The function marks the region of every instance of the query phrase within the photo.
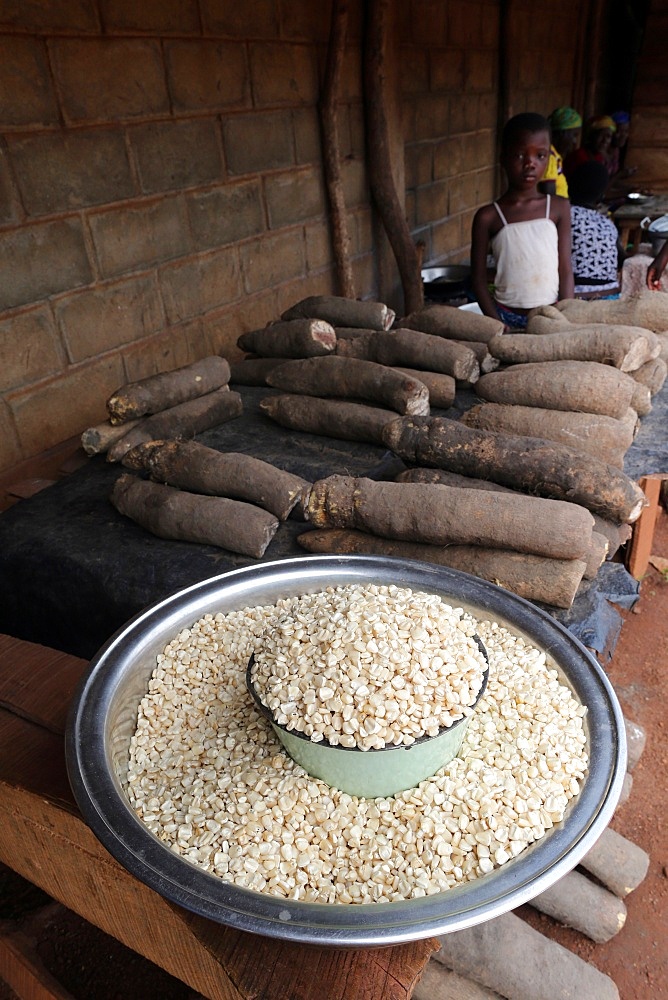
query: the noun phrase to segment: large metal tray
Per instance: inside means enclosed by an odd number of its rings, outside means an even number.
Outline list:
[[[73,703],[66,740],[68,773],[78,805],[91,828],[113,856],[132,874],[168,899],[200,915],[241,930],[314,945],[352,948],[391,945],[446,933],[484,922],[537,896],[573,868],[599,837],[611,819],[620,794],[626,766],[626,746],[623,716],[612,687],[597,662],[572,634],[545,612],[500,587],[464,573],[419,562],[372,556],[311,556],[246,567],[188,587],[146,609],[120,630],[95,657]],[[145,692],[158,654],[172,637],[205,614],[273,603],[280,597],[317,591],[327,586],[367,582],[390,583],[439,593],[480,618],[493,617],[547,651],[564,680],[588,709],[586,720],[591,765],[581,791],[561,823],[512,861],[487,876],[443,893],[396,903],[355,905],[298,903],[230,885],[170,851],[134,815],[125,792],[130,740],[135,730],[138,705]]]

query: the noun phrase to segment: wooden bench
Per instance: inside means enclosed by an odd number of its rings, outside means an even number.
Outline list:
[[[431,939],[383,949],[339,950],[309,947],[243,933],[200,917],[171,903],[137,880],[112,858],[84,822],[73,799],[65,768],[64,739],[67,711],[88,661],[0,634],[0,861],[79,915],[212,1000],[257,1000],[284,997],[294,1000],[403,1000],[410,997],[438,941]],[[0,936],[0,975],[21,997],[60,1000],[65,994],[21,947],[20,939]]]

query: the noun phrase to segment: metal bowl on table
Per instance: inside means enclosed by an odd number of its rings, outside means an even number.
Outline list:
[[[307,556],[245,567],[190,586],[144,610],[119,631],[95,657],[73,703],[66,739],[67,768],[76,799],[86,821],[110,853],[133,875],[170,900],[202,916],[244,931],[313,945],[352,948],[393,945],[458,930],[491,919],[530,900],[571,870],[594,844],[611,819],[620,794],[626,766],[625,724],[616,696],[603,670],[580,642],[550,615],[504,589],[461,572],[414,561],[372,556]],[[357,905],[298,902],[249,890],[225,882],[174,853],[137,818],[126,794],[130,743],[135,731],[139,704],[146,691],[159,654],[173,637],[205,615],[274,603],[280,598],[317,592],[331,586],[372,584],[399,585],[437,594],[481,619],[491,617],[547,652],[562,681],[588,709],[585,719],[590,766],[578,797],[569,804],[564,820],[513,860],[481,878],[440,893],[398,902]]]
[[[425,297],[437,301],[445,301],[465,295],[470,286],[471,269],[469,265],[459,265],[455,264],[438,267],[423,268],[421,272]]]

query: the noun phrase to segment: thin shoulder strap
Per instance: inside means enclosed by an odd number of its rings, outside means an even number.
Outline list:
[[[507,221],[505,217],[496,200],[493,204],[497,212],[501,219],[504,226],[508,225]]]
[[[545,219],[546,218],[550,219],[550,205],[551,197],[548,193],[546,197],[547,198],[546,211]]]

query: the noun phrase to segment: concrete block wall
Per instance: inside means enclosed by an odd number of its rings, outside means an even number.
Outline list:
[[[634,92],[628,152],[625,162],[639,168],[633,182],[639,189],[647,188],[658,193],[668,193],[668,145],[666,139],[668,135],[668,62],[666,58],[666,44],[668,40],[668,0],[652,0],[645,29]]]
[[[330,17],[330,3],[307,0],[265,0],[239,5],[220,0],[72,0],[68,2],[6,0],[0,10],[0,473],[104,420],[106,398],[122,383],[184,364],[215,351],[234,357],[239,333],[263,325],[305,294],[335,292],[321,161],[317,101]],[[358,295],[375,296],[371,215],[364,168],[358,9],[351,17],[351,37],[340,116],[345,186]]]
[[[499,121],[529,109],[547,115],[557,106],[571,103],[578,70],[578,34],[581,12],[578,0],[546,0],[538,8],[528,0],[518,0],[506,6],[508,22],[501,26],[502,6],[497,0],[473,0],[445,2],[414,0],[404,5],[401,52],[406,168],[406,212],[414,237],[424,242],[424,264],[469,260],[471,222],[477,208],[500,194],[503,178],[496,164]],[[506,79],[507,107],[500,107],[502,71]]]

